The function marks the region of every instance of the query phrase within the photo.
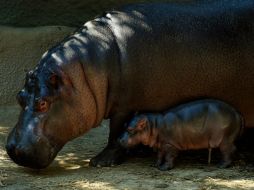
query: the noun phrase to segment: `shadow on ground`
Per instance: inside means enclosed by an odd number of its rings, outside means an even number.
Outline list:
[[[14,126],[17,119],[19,110],[16,106],[0,107],[0,189],[76,189],[80,190],[85,189],[137,189],[141,190],[160,189],[198,189],[202,190],[209,189],[254,189],[254,170],[253,165],[254,156],[253,152],[254,130],[248,130],[237,143],[239,151],[234,162],[234,166],[228,169],[218,169],[215,165],[219,162],[220,154],[215,150],[212,154],[212,163],[209,167],[207,164],[207,150],[195,151],[182,152],[177,160],[175,169],[166,172],[162,172],[151,166],[155,158],[155,154],[143,157],[132,156],[128,158],[124,164],[109,168],[95,168],[89,167],[89,160],[105,147],[108,133],[107,122],[103,122],[101,126],[92,130],[87,134],[67,144],[59,154],[53,163],[46,170],[32,170],[18,166],[11,161],[9,159],[5,152],[4,147],[8,131]]]

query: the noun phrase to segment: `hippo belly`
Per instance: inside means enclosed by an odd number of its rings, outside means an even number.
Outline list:
[[[119,109],[137,111],[161,111],[183,102],[208,97],[222,100],[237,108],[244,116],[247,127],[254,127],[254,112],[253,108],[254,104],[254,81],[254,66],[253,61],[254,53],[254,41],[253,2],[246,6],[246,1],[241,4],[238,0],[239,8],[224,10],[221,14],[221,8],[215,8],[215,11],[211,11],[206,4],[202,6],[202,12],[200,7],[191,7],[191,13],[187,14],[188,6],[184,8],[180,6],[164,8],[160,7],[160,5],[149,7],[145,10],[141,6],[136,8],[145,16],[139,18],[140,25],[125,24],[128,20],[132,20],[134,16],[130,19],[123,20],[121,24],[126,27],[129,32],[133,31],[131,38],[127,35],[122,37],[119,44],[124,43],[126,44],[121,56],[121,63],[120,68],[121,82],[119,86],[124,86],[124,88],[119,88],[117,92],[121,98],[119,100]],[[148,11],[152,12],[156,9],[162,10],[158,16],[146,14]],[[243,13],[241,6],[245,6],[245,13]],[[205,14],[203,9],[207,9],[209,13]]]

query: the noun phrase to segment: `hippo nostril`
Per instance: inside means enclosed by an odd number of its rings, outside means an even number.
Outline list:
[[[125,143],[123,139],[121,137],[118,141],[121,146],[125,146]]]

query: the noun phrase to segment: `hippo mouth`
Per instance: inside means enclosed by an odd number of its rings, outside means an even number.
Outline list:
[[[49,153],[47,154],[29,154],[15,150],[14,151],[10,150],[7,150],[7,152],[10,158],[17,164],[21,166],[28,167],[34,169],[41,169],[45,168],[50,165],[56,156],[60,149],[61,148],[58,148],[52,147]]]
[[[17,164],[21,166],[27,167],[35,169],[42,169],[48,167],[54,159],[59,151],[61,150],[62,146],[50,143],[48,139],[44,137],[40,138],[36,137],[40,140],[38,140],[34,143],[26,144],[21,142],[17,143],[18,144],[13,143],[12,139],[9,137],[7,141],[6,149],[7,153],[12,160]]]

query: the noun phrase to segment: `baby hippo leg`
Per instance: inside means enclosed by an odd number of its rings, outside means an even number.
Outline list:
[[[220,151],[222,155],[222,160],[219,165],[218,167],[221,168],[226,168],[230,166],[232,162],[232,158],[234,153],[236,149],[235,145],[231,142],[224,141],[220,144],[219,149],[220,147]]]
[[[163,162],[159,165],[157,166],[159,170],[164,171],[172,169],[174,166],[174,160],[177,156],[178,154],[178,150],[170,145],[167,145],[166,144],[164,152],[165,151]]]
[[[159,150],[157,154],[157,160],[155,164],[155,168],[156,166],[158,168],[162,163],[164,158],[165,152],[161,150]]]

